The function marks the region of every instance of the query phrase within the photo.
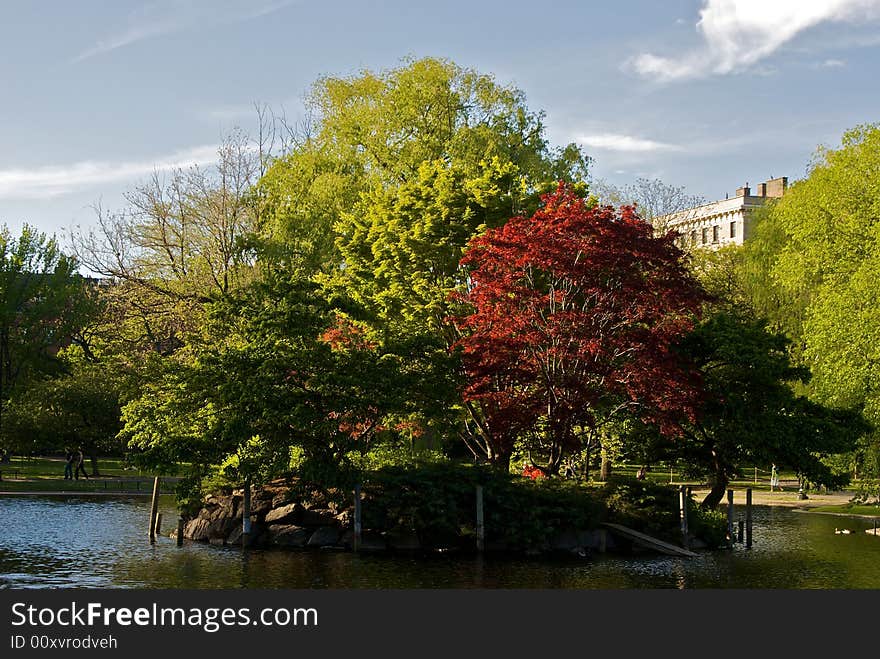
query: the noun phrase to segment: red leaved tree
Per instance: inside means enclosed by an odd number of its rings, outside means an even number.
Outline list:
[[[508,467],[515,440],[524,439],[546,458],[541,470],[556,474],[566,453],[580,449],[584,434],[594,433],[604,424],[627,413],[658,425],[665,434],[676,434],[681,420],[691,417],[700,391],[695,372],[682,364],[673,347],[691,328],[704,298],[698,283],[688,274],[673,235],[654,237],[651,226],[637,217],[631,206],[618,211],[608,205],[592,208],[562,184],[554,194],[545,196],[543,207],[530,217],[517,217],[473,240],[461,263],[471,270],[468,291],[460,297],[471,313],[455,318],[467,381],[463,397],[472,425],[467,440],[472,451],[503,468]]]

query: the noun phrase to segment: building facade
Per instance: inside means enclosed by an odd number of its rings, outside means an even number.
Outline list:
[[[693,208],[654,218],[653,223],[658,230],[665,231],[673,229],[679,233],[678,243],[681,247],[689,249],[698,248],[716,249],[733,244],[740,245],[751,236],[754,212],[771,199],[782,197],[788,185],[787,176],[771,179],[758,185],[754,195],[748,185],[737,189],[734,197],[705,204]]]

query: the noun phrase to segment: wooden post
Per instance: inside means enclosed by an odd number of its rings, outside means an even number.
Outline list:
[[[242,515],[242,531],[241,544],[243,550],[250,545],[251,531],[251,484],[250,477],[246,477],[243,488]]]
[[[179,547],[183,546],[184,534],[185,522],[182,516],[178,520],[177,533],[177,537],[176,539],[178,548]]]
[[[689,547],[688,536],[687,504],[686,488],[683,484],[679,489],[680,516],[681,522],[682,545],[686,550]]]
[[[484,525],[483,492],[482,485],[476,485],[476,542],[477,550],[481,553],[484,549],[485,532]]]
[[[734,519],[734,491],[731,489],[727,489],[727,504],[728,536],[731,542],[735,542],[733,521]]]
[[[741,545],[742,544],[744,539],[744,522],[741,518],[738,522],[738,541]]]
[[[361,545],[362,526],[361,513],[361,484],[356,484],[354,492],[354,518],[353,522],[354,526],[353,535],[353,551],[358,552]]]
[[[669,483],[672,484],[673,482],[673,468],[671,464],[670,467],[670,472]]]
[[[155,536],[161,537],[161,532],[162,514],[158,513],[155,524]]]
[[[755,465],[754,472],[754,484],[758,485],[758,469]]]
[[[747,487],[746,494],[746,519],[745,523],[746,527],[746,548],[750,549],[752,546],[752,489]]]
[[[149,539],[151,544],[155,543],[155,526],[158,513],[159,484],[160,480],[157,475],[154,479],[151,506],[149,530]]]

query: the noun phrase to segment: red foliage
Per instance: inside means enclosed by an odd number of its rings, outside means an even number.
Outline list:
[[[545,196],[543,207],[531,217],[515,217],[503,226],[474,239],[461,263],[470,268],[470,288],[460,299],[469,304],[473,312],[455,320],[464,337],[459,341],[468,380],[464,400],[480,404],[494,451],[509,454],[514,438],[528,432],[541,437],[542,446],[551,448],[551,461],[576,444],[574,426],[592,427],[613,413],[629,410],[646,421],[657,423],[665,434],[675,434],[683,417],[692,417],[699,390],[695,372],[682,366],[672,347],[691,327],[704,297],[697,283],[687,272],[673,236],[654,237],[651,226],[637,217],[633,208],[589,207],[562,184],[554,194]]]
[[[337,313],[334,325],[327,329],[320,337],[321,341],[330,345],[331,349],[336,350],[362,350],[367,351],[375,348],[376,344],[368,339],[364,330],[349,319]]]
[[[534,466],[530,465],[526,465],[522,471],[522,476],[535,480],[544,477],[544,472],[540,469]]]

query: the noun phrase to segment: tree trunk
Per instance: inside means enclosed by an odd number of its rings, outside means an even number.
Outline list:
[[[706,496],[700,506],[705,509],[716,509],[721,500],[724,498],[729,481],[728,477],[723,474],[715,474],[712,481],[712,486],[709,493]]]
[[[612,462],[604,448],[602,449],[601,458],[600,481],[604,482],[608,481],[612,473]]]
[[[496,469],[505,473],[510,471],[511,452],[506,452],[504,453],[493,453],[489,458],[490,464]]]
[[[93,454],[90,458],[92,472],[91,476],[98,477],[100,476],[98,465],[98,459],[97,455]]]

